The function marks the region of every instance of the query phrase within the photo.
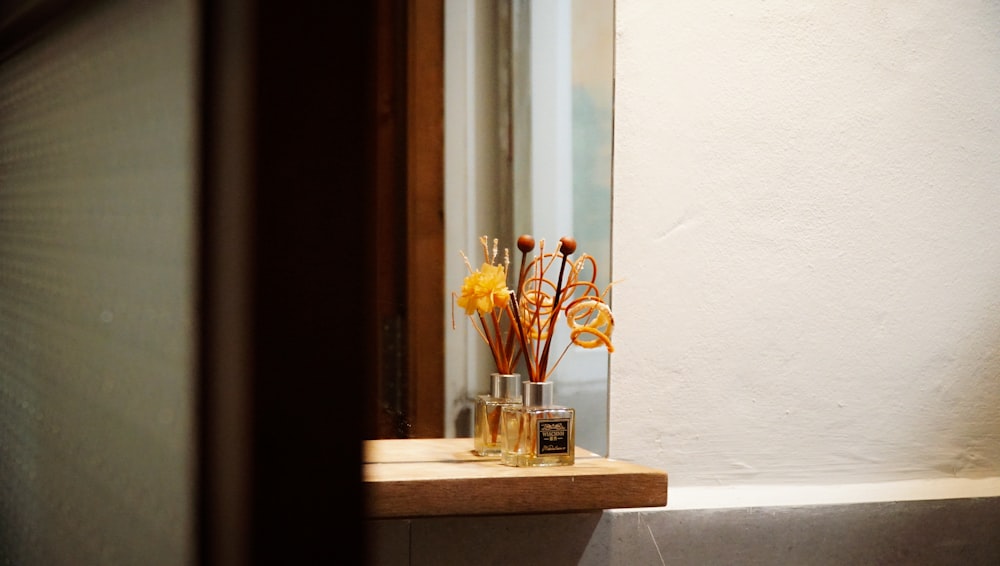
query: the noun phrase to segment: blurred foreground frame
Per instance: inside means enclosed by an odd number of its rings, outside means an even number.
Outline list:
[[[192,523],[198,564],[329,563],[364,552],[363,501],[360,469],[364,384],[372,379],[374,331],[371,316],[375,250],[368,248],[373,227],[372,181],[374,108],[371,71],[374,54],[374,3],[291,0],[279,3],[256,0],[169,0],[194,16],[199,44],[195,65],[198,103],[196,195],[198,228],[196,321],[197,361],[193,383],[196,404],[194,483],[196,514]],[[0,5],[0,64],[82,14],[131,0],[21,0]]]

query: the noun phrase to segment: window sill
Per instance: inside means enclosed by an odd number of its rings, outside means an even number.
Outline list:
[[[608,459],[577,447],[575,465],[539,468],[515,468],[501,465],[498,460],[478,457],[471,450],[472,438],[452,439],[397,439],[364,441],[363,469],[368,518],[576,512],[607,509],[666,506],[667,498],[667,473],[632,463]]]

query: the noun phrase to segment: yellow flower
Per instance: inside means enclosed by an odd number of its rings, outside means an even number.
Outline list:
[[[458,306],[465,309],[466,315],[471,315],[477,311],[482,314],[486,314],[495,308],[504,308],[507,304],[511,291],[506,285],[506,271],[502,265],[492,265],[484,262],[480,269],[471,273],[465,278],[461,290],[461,294],[457,301]]]

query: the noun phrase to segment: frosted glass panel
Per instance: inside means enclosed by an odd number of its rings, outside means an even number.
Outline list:
[[[185,564],[193,561],[194,444],[193,440],[194,336],[193,328],[195,153],[195,12],[190,2],[95,2],[95,7],[52,29],[45,38],[0,63],[0,555],[10,564]]]

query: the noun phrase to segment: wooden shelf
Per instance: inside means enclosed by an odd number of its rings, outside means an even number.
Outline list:
[[[379,518],[572,512],[618,508],[661,507],[667,503],[667,476],[665,472],[631,463],[607,459],[577,447],[575,465],[538,468],[518,468],[501,465],[497,458],[481,458],[472,451],[472,438],[452,439],[398,439],[365,441],[363,469],[368,518]]]

